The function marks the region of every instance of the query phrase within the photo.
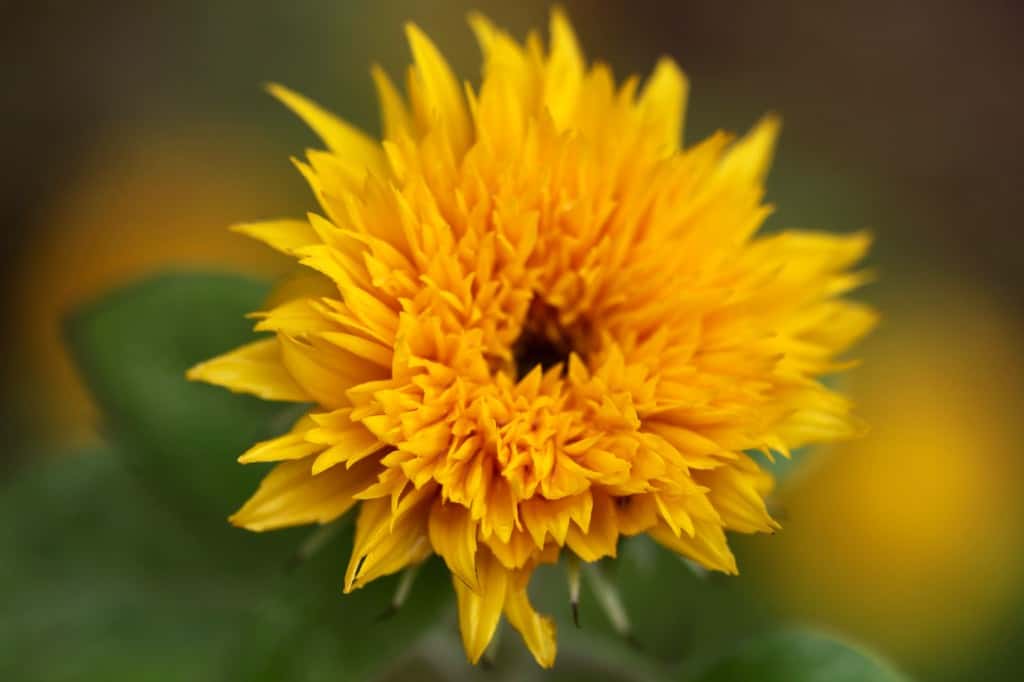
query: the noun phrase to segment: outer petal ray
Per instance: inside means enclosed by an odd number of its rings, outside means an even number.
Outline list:
[[[233,524],[254,531],[262,531],[312,523],[327,523],[341,516],[355,504],[355,495],[373,482],[380,467],[374,462],[367,462],[350,469],[337,467],[316,476],[311,473],[312,457],[278,463],[263,480],[255,494],[230,519]]]
[[[556,629],[554,622],[549,618],[539,615],[533,608],[528,599],[525,579],[518,577],[512,580],[507,589],[504,612],[511,625],[518,630],[537,663],[545,668],[549,668],[554,664],[556,649],[555,633]]]
[[[383,153],[378,143],[359,130],[326,111],[309,99],[279,84],[269,84],[267,90],[305,121],[324,141],[328,148],[350,163],[381,174],[385,169]]]
[[[248,344],[228,353],[195,366],[188,371],[186,378],[222,386],[236,392],[252,394],[267,400],[297,402],[312,402],[312,396],[298,384],[285,367],[277,339],[268,339]]]
[[[467,656],[472,663],[477,663],[490,642],[497,627],[505,602],[509,579],[508,571],[487,551],[479,551],[477,558],[477,573],[479,577],[479,589],[474,591],[457,579],[453,580],[457,598],[460,626],[463,642]]]

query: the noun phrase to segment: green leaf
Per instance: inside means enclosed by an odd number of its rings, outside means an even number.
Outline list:
[[[285,571],[288,555],[282,555],[272,568],[236,560],[188,528],[139,485],[110,452],[52,457],[12,480],[0,492],[0,579],[5,588],[0,610],[0,679],[39,682],[107,680],[218,682],[222,680],[357,681],[372,680],[414,646],[452,600],[448,574],[437,564],[425,566],[407,603],[393,617],[378,622],[395,588],[395,577],[382,579],[349,596],[339,594],[350,538],[339,537],[323,552],[292,572]]]
[[[695,678],[694,682],[745,682],[751,680],[762,682],[906,682],[907,678],[870,653],[822,633],[805,630],[784,630],[755,638],[742,643],[736,650],[720,659]]]
[[[262,469],[237,465],[236,458],[255,442],[283,432],[298,415],[294,406],[271,403],[185,380],[185,371],[196,363],[232,349],[252,339],[251,322],[243,316],[261,307],[269,286],[244,277],[219,274],[167,274],[129,286],[77,311],[67,322],[66,333],[75,359],[104,413],[110,438],[129,456],[128,467],[181,512],[191,514],[200,526],[224,528],[224,519],[244,501],[259,480]]]
[[[390,602],[397,585],[397,576],[383,577],[348,595],[341,595],[340,580],[347,562],[350,541],[337,544],[308,571],[302,571],[288,579],[289,584],[274,593],[260,608],[260,622],[245,632],[245,644],[237,653],[227,679],[302,682],[357,682],[374,679],[407,656],[414,654],[417,641],[435,625],[454,620],[443,618],[443,613],[454,605],[450,576],[440,559],[429,560],[420,570],[408,600],[397,612],[389,613]]]
[[[0,581],[5,587],[0,610],[0,679],[25,681],[90,680],[214,680],[235,635],[232,624],[245,606],[243,589],[211,580],[217,566],[173,516],[165,512],[119,467],[109,453],[57,456],[10,482],[0,493],[0,557]]]
[[[725,644],[758,631],[772,618],[767,606],[756,594],[756,586],[747,572],[734,576],[703,570],[645,536],[636,536],[622,541],[618,558],[608,567],[613,572],[625,606],[633,622],[633,635],[647,655],[670,664],[689,660],[701,652],[718,649]],[[738,551],[743,536],[731,535],[729,544]],[[744,558],[737,552],[742,567]],[[587,610],[598,609],[596,603]]]

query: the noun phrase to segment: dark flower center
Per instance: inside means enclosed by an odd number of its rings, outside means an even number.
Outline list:
[[[544,372],[559,364],[566,368],[570,354],[574,352],[580,353],[582,326],[577,324],[570,329],[564,327],[559,321],[558,310],[535,297],[522,330],[512,349],[516,378],[521,379],[539,365]]]
[[[566,365],[571,349],[565,343],[551,339],[548,335],[533,329],[525,329],[513,348],[517,379],[522,379],[539,364],[544,372],[560,363]]]

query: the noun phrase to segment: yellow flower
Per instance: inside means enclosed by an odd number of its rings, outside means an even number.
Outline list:
[[[240,230],[298,258],[308,273],[259,318],[256,329],[275,335],[197,366],[189,377],[265,398],[316,404],[286,436],[254,446],[241,462],[280,461],[231,521],[254,531],[332,521],[358,504],[355,541],[344,584],[345,592],[439,554],[452,572],[466,654],[476,663],[504,614],[543,667],[555,661],[555,624],[532,609],[526,588],[533,569],[566,553],[587,562],[615,556],[619,537],[642,533],[710,569],[737,572],[724,531],[769,532],[777,527],[762,502],[773,481],[745,451],[782,452],[808,442],[842,439],[859,431],[847,401],[814,379],[841,367],[833,358],[873,325],[872,311],[837,297],[864,280],[848,270],[868,248],[868,236],[793,232],[754,237],[770,209],[762,204],[763,182],[779,123],[769,116],[738,142],[722,132],[684,151],[680,141],[687,80],[673,62],[665,58],[641,87],[636,77],[617,87],[607,65],[587,66],[568,21],[553,12],[548,47],[533,33],[522,45],[478,15],[470,21],[485,55],[481,88],[461,85],[431,41],[415,25],[406,27],[413,57],[404,98],[379,69],[373,71],[383,110],[384,139],[379,143],[282,86],[270,90],[321,135],[329,151],[312,151],[296,165],[314,190],[324,215],[243,225]]]

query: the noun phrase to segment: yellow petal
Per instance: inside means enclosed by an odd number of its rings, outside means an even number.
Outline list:
[[[336,409],[348,406],[349,402],[345,394],[347,389],[370,380],[382,378],[380,367],[314,338],[300,340],[285,334],[280,334],[281,359],[290,374],[306,394],[328,409]]]
[[[291,156],[290,160],[305,180],[320,205],[330,220],[338,224],[343,224],[346,216],[345,201],[336,195],[335,188],[327,188],[324,181],[310,164]]]
[[[275,249],[290,255],[294,249],[320,242],[317,235],[308,222],[304,220],[286,219],[245,223],[232,225],[230,230],[246,235],[263,242]]]
[[[499,29],[483,15],[475,12],[470,12],[468,19],[484,58],[483,72],[484,81],[481,87],[481,94],[493,84],[499,85],[498,89],[505,97],[504,105],[508,109],[523,107],[522,115],[528,110],[532,111],[536,104],[537,89],[540,84],[537,77],[536,66],[518,43],[505,32]]]
[[[410,565],[421,562],[432,553],[426,530],[427,506],[425,499],[418,500],[408,508],[400,511],[393,511],[391,503],[387,498],[362,501],[357,522],[354,546],[345,578],[344,592],[348,593],[365,585],[378,577],[400,571]],[[332,471],[345,471],[341,468],[335,468],[322,475],[327,475]],[[409,495],[417,495],[417,490]]]
[[[401,95],[385,72],[379,66],[375,65],[371,68],[371,73],[377,92],[380,105],[384,135],[385,140],[397,140],[400,136],[412,133],[410,117],[407,107]]]
[[[381,449],[385,445],[360,422],[354,422],[350,419],[351,409],[345,408],[328,414],[312,415],[316,425],[304,436],[310,441],[331,446],[317,457],[313,465],[313,474],[318,473],[343,462],[349,467]]]
[[[772,489],[774,481],[771,475],[763,470],[750,458],[742,454],[736,461],[710,471],[693,472],[696,482],[709,489],[706,496],[720,516],[726,529],[744,533],[772,532],[780,527],[769,515],[763,499]]]
[[[280,331],[295,335],[319,332],[328,332],[338,330],[338,325],[323,314],[321,305],[312,298],[298,298],[286,302],[266,312],[255,313],[249,316],[261,320],[253,327],[257,331]]]
[[[593,492],[593,506],[588,531],[584,533],[576,524],[570,524],[567,536],[567,544],[569,548],[585,561],[592,562],[606,556],[615,557],[617,552],[618,530],[614,504],[612,500],[606,493]]]
[[[285,278],[275,286],[265,303],[266,308],[271,309],[287,302],[301,298],[320,298],[333,296],[337,298],[338,292],[334,284],[320,273],[304,268],[297,271],[292,275]]]
[[[554,663],[556,652],[556,626],[550,618],[539,615],[530,604],[527,592],[527,579],[513,580],[513,584],[508,586],[504,608],[505,615],[509,622],[520,634],[538,664],[544,668],[550,668]]]
[[[360,166],[379,174],[385,170],[383,151],[378,143],[361,131],[331,114],[309,99],[283,86],[276,84],[271,84],[266,87],[270,93],[289,108],[317,133],[329,148],[347,162]]]
[[[571,522],[575,522],[583,533],[588,532],[593,506],[592,493],[588,490],[582,493],[554,500],[549,500],[537,497],[525,500],[519,504],[523,524],[536,544],[537,548],[543,548],[549,536],[560,546],[565,544]]]
[[[491,535],[486,541],[487,546],[502,565],[509,570],[520,570],[537,559],[538,549],[530,535],[527,531],[515,528],[507,542],[495,535]],[[546,547],[558,547],[550,543]]]
[[[684,532],[691,538],[695,532],[693,520],[686,506],[687,497],[655,493],[653,497],[660,516],[677,537]]]
[[[475,664],[480,658],[490,642],[497,627],[504,606],[508,581],[508,572],[488,551],[480,550],[477,559],[477,571],[479,582],[479,590],[473,591],[457,578],[453,578],[457,599],[461,634],[466,654],[470,662]]]
[[[574,69],[583,70],[585,66],[585,60],[574,29],[565,11],[560,6],[554,6],[550,12],[549,25],[552,59],[556,57],[565,59],[567,63],[571,63]]]
[[[695,519],[695,533],[692,538],[685,534],[677,535],[663,522],[647,531],[652,538],[667,548],[709,569],[721,571],[728,574],[737,574],[738,570],[734,556],[728,546],[721,524],[715,521]]]
[[[374,481],[380,468],[376,462],[366,462],[351,469],[335,468],[316,476],[311,473],[312,457],[278,463],[267,475],[260,484],[256,492],[229,520],[236,525],[256,532],[312,523],[327,523],[339,517],[355,504],[354,496]]]
[[[292,460],[306,458],[323,450],[325,446],[321,444],[310,442],[306,439],[306,434],[317,425],[308,415],[298,420],[289,433],[279,437],[258,443],[252,447],[237,459],[241,463],[270,462]]]
[[[762,184],[772,161],[774,148],[781,126],[781,121],[776,115],[766,115],[756,124],[752,130],[734,144],[723,157],[718,169],[719,175],[731,182]]]
[[[639,494],[617,499],[616,510],[617,522],[621,535],[634,535],[644,532],[657,523],[658,515],[658,507],[653,494]]]
[[[343,349],[389,370],[392,368],[393,350],[381,344],[358,335],[341,332],[330,332],[322,335],[324,339]]]
[[[367,174],[365,167],[333,152],[316,150],[306,150],[306,157],[309,165],[323,190],[324,203],[330,207],[330,213],[338,215],[338,207],[350,193],[359,193],[365,185]]]
[[[546,106],[556,124],[563,129],[570,123],[570,118],[575,112],[578,97],[585,70],[585,61],[572,26],[562,10],[556,7],[551,11],[550,26],[550,53],[548,58],[544,97]]]
[[[803,340],[816,344],[828,350],[830,354],[842,353],[877,325],[879,318],[877,311],[866,305],[851,301],[831,300],[817,306],[813,306],[795,317],[790,328],[795,333]]]
[[[189,380],[200,381],[224,387],[236,392],[252,394],[267,400],[297,402],[311,402],[314,398],[296,382],[285,366],[278,339],[267,339],[250,343],[230,352],[199,364],[188,370],[186,375]]]
[[[499,29],[484,15],[476,11],[470,11],[467,18],[479,46],[483,54],[485,63],[491,57],[490,53],[495,42],[499,34]]]
[[[653,74],[647,82],[639,100],[639,107],[652,127],[651,135],[663,142],[665,152],[674,152],[680,148],[684,123],[686,100],[689,86],[685,75],[671,58],[662,58],[658,63]]]
[[[455,150],[464,150],[469,144],[471,130],[462,88],[446,61],[432,41],[414,24],[408,23],[406,27],[406,34],[415,63],[414,74],[413,104],[424,130],[429,130],[439,123],[445,127]]]
[[[477,525],[470,517],[469,511],[463,506],[453,502],[446,502],[439,497],[431,509],[428,527],[430,541],[435,552],[443,558],[453,575],[464,583],[471,590],[478,590],[476,570],[477,532]]]

